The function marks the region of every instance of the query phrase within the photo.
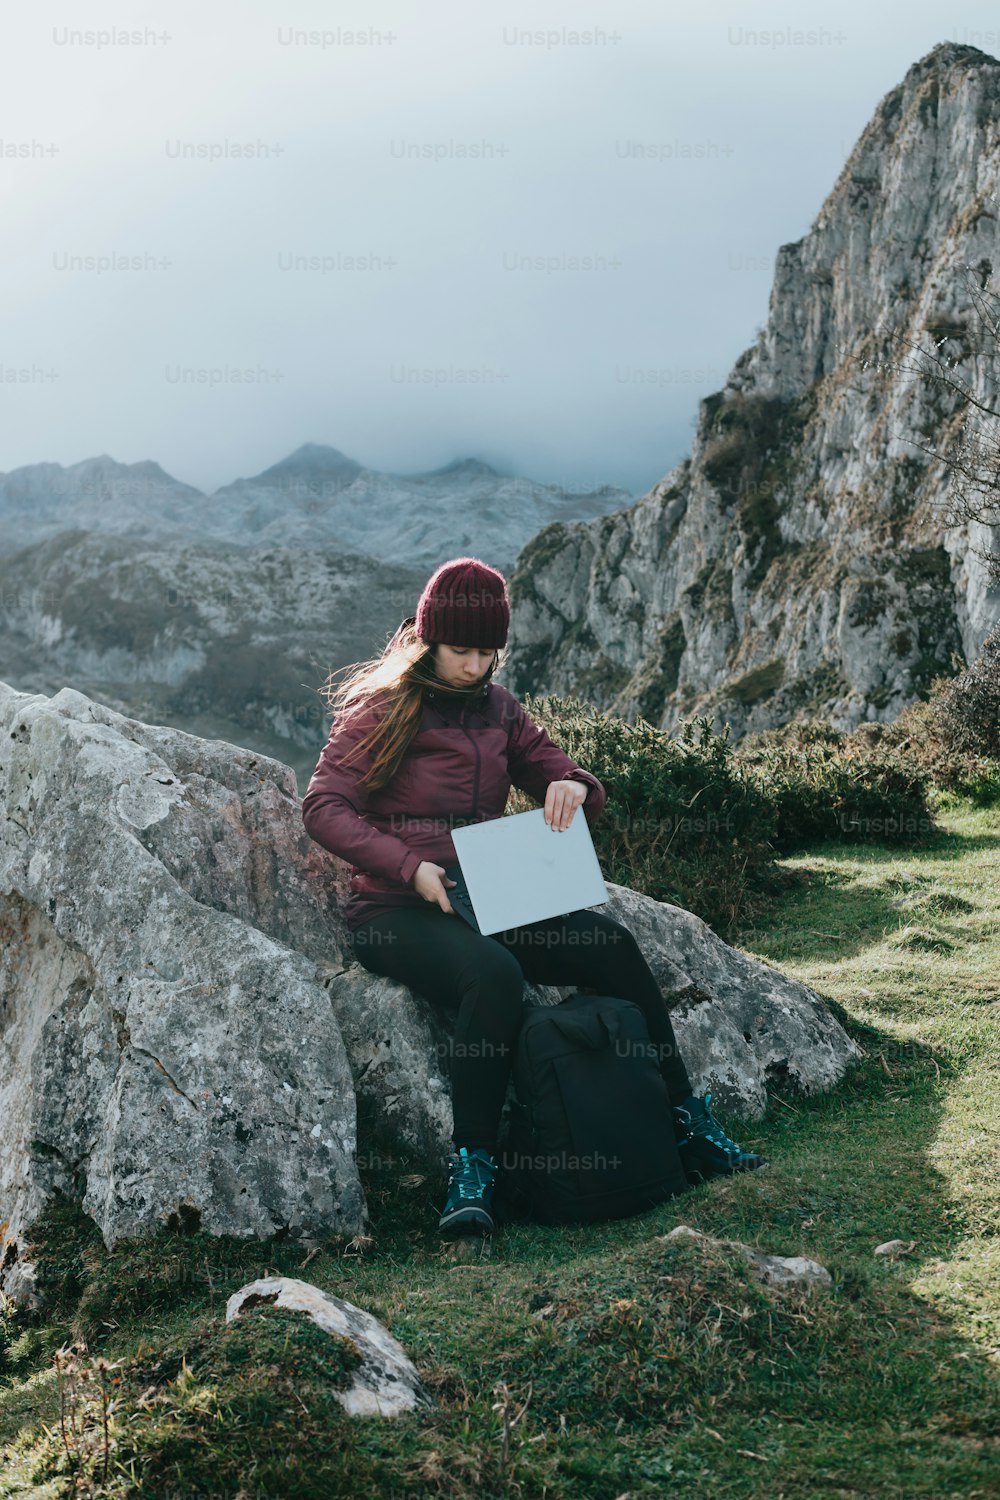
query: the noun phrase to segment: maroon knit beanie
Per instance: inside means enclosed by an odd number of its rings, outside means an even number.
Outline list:
[[[416,633],[425,643],[438,642],[446,645],[497,649],[506,645],[510,615],[510,609],[506,579],[502,573],[474,557],[459,557],[442,564],[428,581],[418,603],[416,617]]]

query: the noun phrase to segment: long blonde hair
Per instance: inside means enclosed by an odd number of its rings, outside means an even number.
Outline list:
[[[357,743],[356,752],[359,756],[373,749],[373,762],[361,781],[371,792],[381,789],[393,778],[420,724],[424,688],[432,688],[442,696],[471,700],[478,697],[486,683],[507,663],[508,647],[498,648],[488,672],[471,687],[450,685],[437,675],[435,664],[436,645],[423,641],[416,633],[416,616],[403,621],[380,655],[330,673],[319,692],[326,698],[329,711],[335,720],[371,706],[376,700],[385,699],[385,710],[372,732]],[[333,678],[345,671],[350,675],[334,689]]]

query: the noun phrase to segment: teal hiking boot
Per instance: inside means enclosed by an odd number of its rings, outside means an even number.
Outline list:
[[[464,1145],[458,1152],[449,1154],[447,1159],[448,1175],[448,1196],[439,1221],[439,1231],[445,1236],[462,1233],[492,1234],[496,1228],[492,1212],[492,1199],[498,1164],[485,1148],[479,1147],[470,1152]]]
[[[678,1149],[683,1167],[690,1183],[694,1184],[716,1176],[751,1170],[767,1165],[766,1159],[757,1154],[745,1151],[728,1136],[714,1116],[711,1107],[711,1091],[700,1097],[692,1094],[680,1105],[673,1107]]]

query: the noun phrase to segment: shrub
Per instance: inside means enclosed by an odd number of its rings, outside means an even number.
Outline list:
[[[602,781],[608,792],[608,805],[593,829],[593,838],[606,879],[692,911],[722,932],[751,916],[758,895],[773,892],[779,880],[773,858],[820,840],[899,846],[916,844],[937,832],[929,799],[932,786],[1000,798],[1000,763],[949,751],[940,739],[933,703],[912,704],[892,725],[865,723],[852,732],[841,731],[820,717],[791,721],[781,727],[749,735],[737,748],[730,744],[728,725],[717,735],[708,716],[683,722],[671,736],[640,718],[633,725],[610,717],[579,699],[525,695],[525,707],[561,747]],[[533,804],[523,794],[515,793],[512,812]]]
[[[859,726],[848,739],[855,753],[867,755],[878,752],[892,755],[919,769],[932,787],[966,797],[983,806],[990,806],[1000,799],[1000,757],[982,748],[990,743],[989,726],[980,721],[982,732],[978,735],[979,749],[974,748],[976,736],[961,727],[965,711],[957,705],[963,693],[962,679],[939,677],[933,683],[929,699],[908,705],[890,724],[868,723]],[[976,713],[974,688],[965,722]]]
[[[796,721],[748,737],[739,748],[739,758],[774,806],[777,820],[774,847],[784,853],[819,839],[908,845],[935,831],[928,803],[926,776],[916,764],[891,750],[868,747],[823,720]]]
[[[606,879],[694,911],[713,926],[726,927],[743,915],[748,892],[772,881],[774,816],[766,792],[743,771],[730,746],[727,733],[715,734],[707,717],[683,723],[673,738],[641,718],[633,725],[607,716],[579,699],[524,695],[526,711],[581,765],[594,772],[608,791],[608,804],[592,833]]]
[[[1000,758],[1000,628],[988,636],[976,661],[956,678],[941,684],[935,697],[935,729],[948,750],[955,754],[981,757]]]

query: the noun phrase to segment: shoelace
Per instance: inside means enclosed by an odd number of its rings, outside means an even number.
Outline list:
[[[470,1156],[466,1148],[462,1146],[460,1153],[451,1157],[451,1171],[449,1177],[449,1185],[457,1180],[460,1198],[473,1198],[480,1197],[485,1187],[491,1184],[496,1168],[482,1158]]]
[[[741,1149],[724,1131],[711,1110],[711,1092],[707,1091],[704,1098],[707,1119],[698,1123],[693,1130],[687,1130],[689,1135],[701,1135],[711,1140],[728,1153],[737,1155],[744,1154]],[[678,1113],[686,1115],[690,1123],[691,1116],[689,1111],[679,1109]]]

